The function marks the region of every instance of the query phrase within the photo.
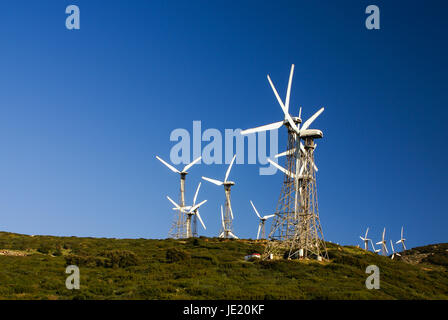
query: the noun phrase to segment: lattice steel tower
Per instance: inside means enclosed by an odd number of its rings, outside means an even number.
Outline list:
[[[186,215],[184,210],[176,210],[177,214],[174,219],[171,227],[168,234],[169,238],[179,239],[187,237],[187,232]],[[180,172],[180,190],[179,205],[181,208],[185,208],[185,182],[186,172]]]
[[[271,255],[288,258],[309,257],[314,256],[319,259],[328,257],[320,224],[318,211],[315,173],[317,169],[314,163],[314,139],[323,137],[321,130],[308,129],[312,122],[323,112],[324,108],[319,109],[315,114],[302,124],[301,117],[301,109],[298,117],[292,117],[289,113],[290,95],[294,66],[292,64],[285,101],[281,99],[269,75],[267,77],[276,98],[284,114],[284,120],[266,125],[242,131],[241,134],[248,134],[277,129],[284,125],[288,131],[287,151],[276,156],[286,155],[286,168],[282,167],[270,159],[267,160],[285,174],[282,187],[269,237],[271,241],[269,241],[264,254],[265,259]],[[302,139],[306,145],[301,144]]]

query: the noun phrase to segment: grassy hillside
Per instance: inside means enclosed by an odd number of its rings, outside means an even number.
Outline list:
[[[420,248],[421,252],[429,254],[419,260],[410,258],[420,254],[419,248],[408,250],[410,261],[399,261],[365,252],[361,249],[349,246],[343,247],[328,243],[331,262],[304,261],[306,262],[280,260],[247,262],[243,258],[248,253],[263,252],[264,243],[250,240],[228,240],[213,238],[202,238],[186,240],[113,239],[39,236],[29,236],[0,232],[0,299],[7,299],[448,299],[448,244]],[[65,267],[71,264],[79,265],[81,276],[81,290],[67,290],[65,286]],[[365,286],[366,266],[376,264],[381,271],[381,290],[367,290]],[[431,255],[432,250],[437,250],[438,255]]]

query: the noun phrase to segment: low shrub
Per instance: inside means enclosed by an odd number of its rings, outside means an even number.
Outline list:
[[[186,252],[183,250],[175,248],[171,248],[166,250],[166,261],[170,263],[182,261],[186,260],[190,258],[190,254]]]

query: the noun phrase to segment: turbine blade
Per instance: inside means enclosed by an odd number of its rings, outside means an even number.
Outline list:
[[[268,157],[268,160],[271,164],[284,173],[289,176],[293,178],[295,178],[295,174],[292,173],[279,165],[270,159]]]
[[[279,128],[283,125],[283,121],[279,121],[279,122],[272,123],[270,124],[257,127],[249,129],[244,130],[240,132],[242,136],[243,135],[247,135],[253,133],[271,130],[274,130]]]
[[[201,184],[201,181],[198,185],[193,201],[193,207],[196,203],[196,202],[198,194]]]
[[[304,170],[305,166],[305,162],[304,162],[301,167],[299,172],[299,176],[301,176]]]
[[[285,110],[289,113],[290,95],[292,81],[294,70],[294,64],[292,64],[291,68],[290,75],[288,83],[286,98],[285,103]]]
[[[261,222],[258,227],[257,237],[257,241],[259,239],[259,235],[261,227]]]
[[[202,157],[201,156],[199,157],[189,164],[184,167],[183,172],[187,172],[187,170],[193,166],[195,164],[200,161]]]
[[[365,238],[367,238],[368,232],[369,231],[369,227],[368,227],[365,234]]]
[[[226,182],[229,175],[234,162],[236,157],[236,153],[233,157],[231,162],[226,172],[226,173],[225,177],[224,182]]]
[[[202,176],[202,180],[203,179],[212,183],[219,186],[223,185],[223,182],[213,179]]]
[[[198,211],[196,214],[196,215],[198,218],[204,229],[205,231],[206,229],[206,227]]]
[[[296,150],[296,148],[292,148],[292,149],[286,151],[278,154],[273,157],[277,158],[288,155],[294,154]]]
[[[263,217],[263,219],[267,219],[271,218],[275,216],[275,214],[271,214],[273,215],[267,215]]]
[[[312,116],[302,125],[300,130],[306,130],[317,117],[324,111],[324,108],[322,108],[319,110]]]
[[[230,231],[227,233],[233,237],[233,238],[238,239],[240,239]]]
[[[300,142],[300,149],[305,156],[306,152],[306,151],[302,142]]]
[[[270,78],[269,75],[267,77],[272,89],[273,90],[278,102],[279,103],[281,107],[283,112],[284,112],[285,118],[289,123],[293,130],[299,133],[299,131],[297,127],[286,109],[282,101],[279,96],[277,91]]]
[[[171,170],[176,173],[180,173],[180,171],[175,168],[171,165],[166,162],[162,159],[160,157],[156,156],[157,159],[161,162],[167,167]]]
[[[261,217],[259,213],[255,207],[252,201],[250,199],[250,202],[257,216],[261,219]]]
[[[222,225],[222,226],[225,231],[225,226],[224,222],[223,211],[222,204],[221,207],[221,211]]]
[[[182,208],[168,196],[167,197],[167,198],[178,210]]]

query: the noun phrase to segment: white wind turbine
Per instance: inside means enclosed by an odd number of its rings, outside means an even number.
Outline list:
[[[388,253],[387,247],[385,239],[385,231],[386,229],[384,228],[382,236],[382,240],[376,243],[377,245],[381,244],[382,246],[381,250],[383,255],[387,255],[385,254]]]
[[[287,128],[288,134],[288,145],[290,144],[291,138],[294,139],[296,146],[300,141],[301,137],[316,135],[322,137],[323,133],[319,130],[307,130],[314,121],[324,110],[324,108],[320,109],[306,121],[302,125],[301,114],[301,108],[300,108],[298,117],[292,117],[289,112],[291,86],[294,70],[294,65],[292,63],[288,84],[285,101],[283,102],[278,93],[269,75],[267,75],[267,79],[281,108],[285,118],[281,121],[258,127],[241,131],[241,135],[245,135],[270,130],[275,130],[279,128],[283,125]],[[303,147],[301,151],[303,157],[296,155],[295,172],[291,172],[281,167],[275,162],[269,159],[268,159],[271,164],[289,176],[294,179],[295,189],[300,191],[294,193],[294,213],[296,216],[299,209],[299,193],[302,197],[302,188],[299,188],[299,180],[303,172],[304,167],[300,166],[299,162],[307,158],[306,153],[302,152],[306,149]],[[287,150],[286,152],[294,152],[292,147],[291,150]],[[306,163],[306,160],[301,162]],[[311,162],[314,166],[314,161]]]
[[[395,243],[397,244],[401,243],[403,247],[404,250],[407,250],[405,244],[405,240],[407,239],[403,238],[403,227],[402,225],[401,232],[401,236],[400,240]]]
[[[201,183],[199,183],[199,184],[194,197],[192,206],[186,206],[182,207],[175,202],[169,197],[167,195],[167,199],[175,206],[174,210],[178,210],[183,212],[187,214],[186,221],[186,238],[189,238],[193,236],[192,227],[191,228],[192,222],[192,218],[193,216],[198,218],[204,229],[206,231],[206,227],[200,215],[199,211],[199,207],[203,205],[203,204],[207,202],[207,200],[205,200],[196,205],[196,201],[197,197],[200,187]]]
[[[361,239],[364,243],[366,252],[368,249],[368,242],[372,240],[370,239],[368,239],[367,236],[369,229],[368,227],[367,229],[364,237],[360,236]]]
[[[226,172],[224,180],[222,181],[205,177],[203,175],[202,179],[212,183],[219,186],[223,185],[225,192],[225,212],[223,222],[225,226],[220,234],[224,234],[224,237],[227,238],[230,236],[235,237],[232,232],[232,222],[234,218],[233,211],[231,205],[231,199],[230,195],[231,191],[231,187],[235,184],[235,182],[227,180],[229,176],[232,167],[236,158],[236,155],[234,155],[228,168]]]
[[[256,214],[260,220],[260,222],[258,227],[257,238],[258,241],[260,233],[261,230],[261,236],[263,240],[266,237],[265,232],[265,224],[266,220],[275,216],[275,214],[270,215],[266,215],[262,217],[261,217],[259,213],[255,207],[252,201],[250,199],[250,202]]]
[[[390,241],[392,252],[391,260],[392,259],[394,259],[395,255],[400,256],[402,255],[400,254],[395,252],[393,245],[393,243],[391,239]]]
[[[231,230],[227,229],[226,222],[225,224],[224,218],[222,204],[221,206],[221,213],[222,229],[223,227],[221,234],[220,232],[219,238],[229,238],[229,236],[234,238],[237,239],[239,238],[235,235],[233,233]]]

